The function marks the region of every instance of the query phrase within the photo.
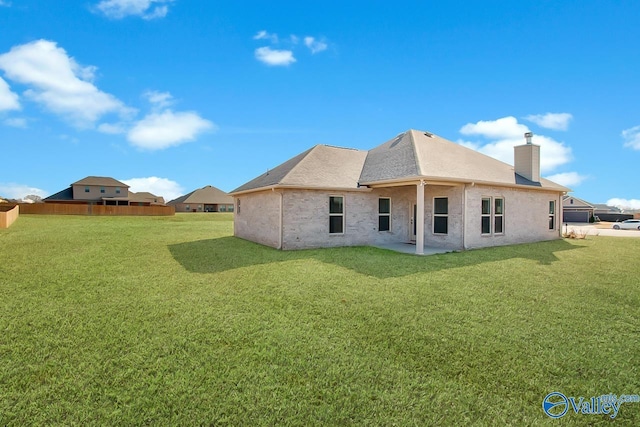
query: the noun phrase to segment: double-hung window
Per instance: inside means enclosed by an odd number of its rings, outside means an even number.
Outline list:
[[[487,197],[482,199],[481,204],[481,235],[500,234],[504,233],[504,198],[493,198]]]
[[[434,200],[433,223],[433,234],[448,234],[448,197],[435,197]]]
[[[390,231],[391,207],[391,202],[390,198],[379,198],[378,203],[378,231]]]
[[[482,198],[481,223],[481,234],[486,235],[491,234],[491,198]]]
[[[555,230],[556,228],[556,222],[555,205],[555,201],[549,201],[549,230]]]
[[[344,198],[341,196],[329,196],[329,234],[344,234]]]

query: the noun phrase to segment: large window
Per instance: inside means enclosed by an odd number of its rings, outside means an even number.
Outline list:
[[[486,198],[482,198],[481,205],[481,234],[485,235],[496,234],[503,234],[504,230],[504,198],[492,198],[488,197]]]
[[[555,230],[556,228],[556,222],[555,205],[555,201],[549,201],[549,230]]]
[[[390,231],[391,207],[391,202],[390,198],[379,198],[378,205],[378,215],[379,219],[378,224],[378,231]]]
[[[434,200],[433,227],[433,234],[448,234],[448,197],[435,197]]]
[[[329,234],[340,234],[344,233],[344,198],[340,196],[330,196],[329,201]]]

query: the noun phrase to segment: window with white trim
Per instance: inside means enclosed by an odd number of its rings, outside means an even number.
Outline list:
[[[329,234],[344,234],[344,198],[341,196],[329,196]]]
[[[549,201],[549,230],[555,230],[556,228],[556,220],[555,205],[555,201]]]
[[[433,204],[434,208],[433,213],[433,234],[448,234],[448,197],[435,197]]]
[[[493,219],[494,228],[493,230],[494,234],[504,234],[504,198],[495,198],[494,201],[494,221]]]
[[[481,213],[481,234],[486,235],[491,234],[491,198],[482,198]]]
[[[486,197],[481,200],[481,235],[500,234],[504,234],[504,199],[496,197],[496,198]]]
[[[390,231],[391,209],[391,198],[378,198],[378,231]]]

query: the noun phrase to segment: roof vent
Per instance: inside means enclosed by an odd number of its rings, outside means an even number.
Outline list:
[[[526,144],[532,144],[532,140],[533,134],[532,132],[527,132],[523,135],[525,136]]]
[[[433,134],[428,132],[424,132],[424,135],[430,138],[433,138]]]

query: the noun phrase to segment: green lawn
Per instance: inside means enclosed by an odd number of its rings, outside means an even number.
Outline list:
[[[232,237],[232,217],[227,214],[184,214],[173,217],[91,217],[22,215],[10,229],[0,230],[0,425],[420,425],[610,425],[606,416],[569,413],[560,420],[549,419],[542,410],[542,398],[552,391],[585,398],[609,393],[640,395],[640,239],[595,237],[585,240],[567,240],[420,257],[371,248],[350,248],[281,252]],[[623,404],[614,422],[620,425],[640,425],[640,403]]]

